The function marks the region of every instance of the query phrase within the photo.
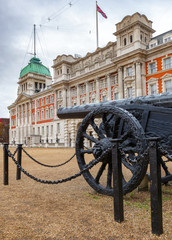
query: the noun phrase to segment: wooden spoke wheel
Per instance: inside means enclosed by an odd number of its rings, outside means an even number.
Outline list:
[[[96,110],[89,113],[83,120],[78,130],[76,141],[76,154],[79,167],[81,170],[92,160],[101,156],[106,149],[111,146],[111,139],[117,138],[121,139],[120,146],[122,150],[122,162],[123,184],[123,193],[125,194],[131,191],[137,187],[143,178],[146,173],[148,162],[147,158],[144,159],[139,156],[143,154],[146,148],[146,143],[143,129],[137,119],[131,114],[127,111],[123,109],[115,107],[108,107],[101,107]],[[112,182],[112,161],[111,150],[110,153],[106,156],[95,166],[90,170],[86,171],[83,175],[85,179],[92,188],[98,192],[107,195],[113,195]]]

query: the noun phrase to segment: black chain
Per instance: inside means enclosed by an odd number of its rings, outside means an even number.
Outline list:
[[[14,150],[13,156],[15,156],[16,152],[17,154],[18,148],[16,148],[15,152]]]
[[[123,149],[122,151],[122,147],[119,147],[119,150],[121,155],[125,160],[127,162],[133,163],[137,163],[141,161],[142,160],[144,160],[147,156],[148,158],[149,150],[150,146],[148,146],[145,150],[143,154],[141,154],[138,156],[136,156],[136,158],[134,160],[129,158],[129,156],[126,156],[125,152],[124,151]]]
[[[50,168],[63,166],[64,165],[71,161],[74,157],[76,154],[76,152],[73,156],[72,154],[72,157],[63,163],[56,165],[50,165],[44,164],[40,162],[35,159],[28,153],[26,151],[23,147],[22,149],[27,156],[32,160],[38,164],[43,166],[46,167],[50,167]]]
[[[164,150],[160,144],[158,144],[158,149],[162,155],[166,157],[168,160],[163,162],[167,162],[172,161],[172,155],[169,154],[167,150],[166,152],[165,148]]]
[[[54,181],[48,180],[44,180],[37,178],[34,176],[30,174],[21,167],[16,160],[13,155],[9,150],[10,149],[7,149],[9,157],[11,157],[14,162],[18,167],[19,168],[20,168],[23,173],[32,179],[38,182],[46,184],[57,184],[65,182],[67,182],[80,176],[85,172],[92,168],[94,166],[99,162],[100,162],[102,158],[109,153],[110,150],[111,152],[111,148],[108,148],[108,149],[104,151],[102,155],[96,159],[92,160],[89,164],[85,165],[85,167],[79,172],[78,173],[71,176],[67,178]]]

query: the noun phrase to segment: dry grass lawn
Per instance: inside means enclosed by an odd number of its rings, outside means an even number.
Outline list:
[[[10,158],[9,163],[9,186],[3,186],[3,151],[0,147],[0,179],[1,183],[0,188],[0,240],[60,240],[64,239],[69,240],[124,240],[159,239],[168,240],[172,239],[172,184],[166,187],[163,186],[163,222],[164,234],[159,237],[151,233],[150,202],[150,192],[139,192],[135,191],[125,196],[124,197],[125,221],[120,224],[114,221],[113,210],[113,197],[105,196],[96,193],[87,183],[82,176],[69,182],[57,185],[49,185],[38,183],[23,174],[20,181],[16,181],[16,167]],[[77,163],[75,158],[68,164],[59,168],[46,168],[35,163],[23,154],[22,165],[28,172],[39,178],[56,180],[67,177],[79,171]],[[30,154],[40,161],[49,164],[57,164],[66,160],[74,153],[74,149],[33,149],[26,149]]]

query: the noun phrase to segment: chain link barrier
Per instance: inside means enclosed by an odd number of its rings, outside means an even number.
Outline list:
[[[21,170],[22,172],[30,178],[36,181],[37,182],[47,184],[57,184],[67,182],[80,176],[85,172],[89,170],[103,159],[112,149],[111,147],[110,147],[103,152],[101,156],[96,159],[92,160],[89,164],[85,165],[85,167],[79,172],[67,178],[54,181],[48,180],[46,180],[40,179],[32,175],[22,168],[18,163],[9,149],[7,149],[8,155]]]
[[[144,153],[139,155],[140,156],[135,156],[136,158],[134,160],[132,159],[128,156],[127,157],[125,153],[122,149],[122,147],[119,147],[119,150],[121,155],[125,160],[127,162],[132,163],[130,164],[141,162],[139,161],[143,160],[148,157],[150,146],[149,144],[148,146],[145,150]]]
[[[18,146],[12,155],[13,155],[13,158],[18,151]]]
[[[164,156],[169,160],[163,161],[166,162],[172,161],[172,155],[169,154],[167,150],[163,149],[161,145],[159,143],[158,145],[158,149],[162,156]]]
[[[22,148],[23,152],[32,160],[38,164],[42,166],[47,167],[53,168],[62,166],[68,163],[69,162],[75,157],[76,153],[72,155],[72,157],[63,163],[56,165],[50,165],[44,164],[38,161],[34,158],[27,152],[26,151],[24,148]]]

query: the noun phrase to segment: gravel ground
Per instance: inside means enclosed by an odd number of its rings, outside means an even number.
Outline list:
[[[21,180],[16,181],[16,167],[10,158],[9,163],[9,186],[3,186],[3,151],[0,147],[0,167],[1,171],[0,178],[1,182],[0,191],[0,240],[60,240],[64,239],[69,240],[124,240],[159,239],[168,240],[172,239],[172,184],[167,187],[163,186],[163,224],[164,234],[159,237],[151,233],[150,200],[150,192],[139,192],[135,191],[124,196],[124,213],[125,221],[121,223],[114,222],[113,207],[113,198],[108,196],[104,196],[97,193],[89,186],[82,176],[69,182],[57,185],[49,185],[38,183],[22,174]],[[66,165],[59,168],[46,168],[35,163],[23,154],[22,165],[28,172],[39,178],[55,180],[67,177],[79,171],[76,158]],[[58,164],[68,159],[74,153],[75,149],[39,149],[33,148],[27,150],[30,154],[43,163],[52,164]]]

